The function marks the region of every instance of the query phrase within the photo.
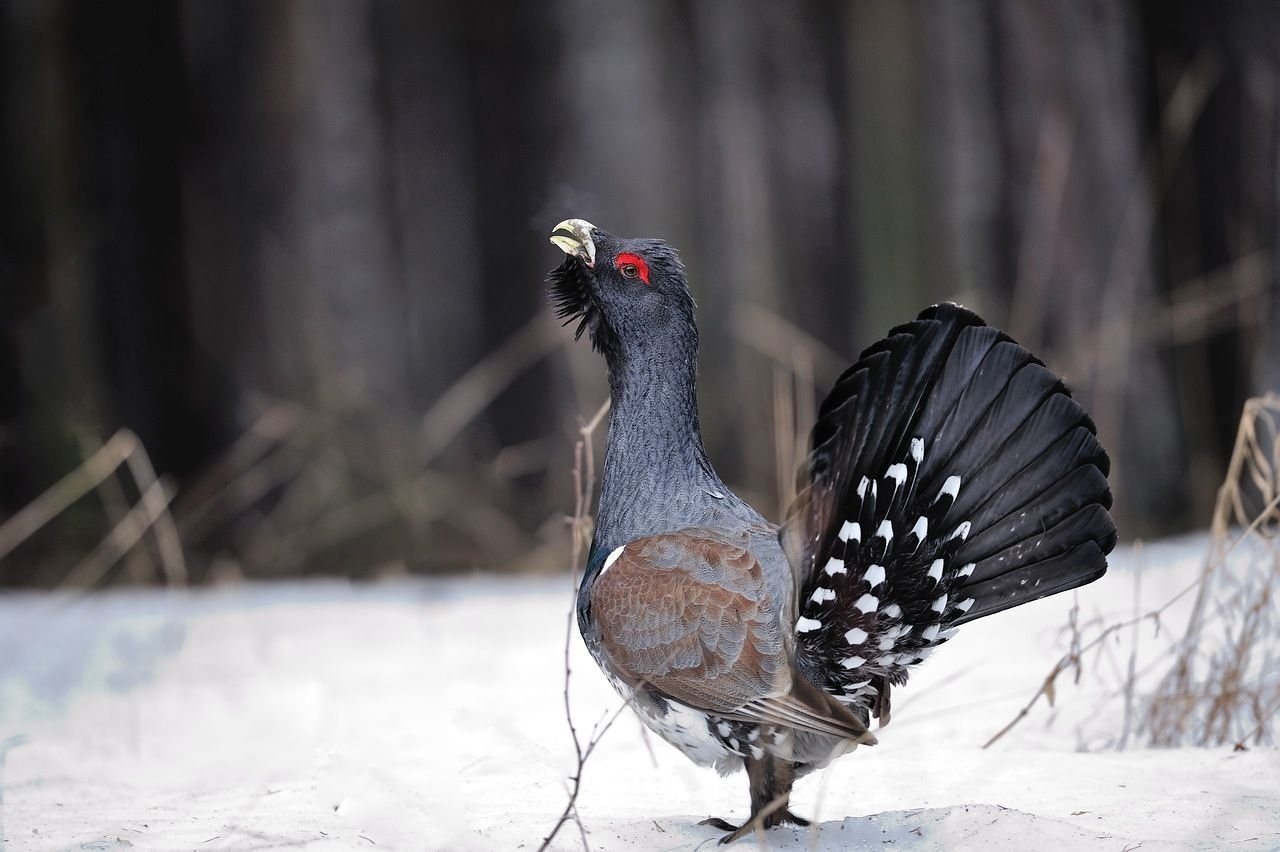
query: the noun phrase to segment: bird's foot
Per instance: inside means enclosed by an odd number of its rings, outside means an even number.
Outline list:
[[[699,825],[708,825],[728,833],[718,841],[723,845],[734,842],[748,835],[758,828],[770,828],[777,825],[790,824],[802,827],[810,826],[810,821],[794,814],[788,809],[780,809],[761,818],[755,816],[740,826],[735,826],[721,818],[711,817],[700,821]]]

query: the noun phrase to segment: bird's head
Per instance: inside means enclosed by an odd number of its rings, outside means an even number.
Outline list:
[[[568,323],[580,320],[574,339],[587,330],[595,348],[610,358],[642,350],[647,344],[680,341],[696,345],[692,298],[688,288],[684,267],[676,251],[663,241],[652,239],[627,239],[614,236],[581,219],[569,219],[556,226],[549,240],[567,254],[563,263],[549,274],[550,295],[558,316]]]

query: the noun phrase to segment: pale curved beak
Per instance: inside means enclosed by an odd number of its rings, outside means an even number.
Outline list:
[[[596,259],[596,249],[590,233],[595,230],[595,226],[590,223],[580,219],[568,219],[555,226],[550,241],[558,247],[568,255],[577,257],[584,261],[588,267],[593,267]]]

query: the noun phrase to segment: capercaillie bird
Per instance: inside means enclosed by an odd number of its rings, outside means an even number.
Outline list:
[[[740,826],[709,818],[729,842],[756,828],[807,823],[789,810],[793,780],[862,744],[874,744],[870,719],[888,723],[891,689],[966,622],[1091,582],[1103,575],[1117,535],[1110,514],[1109,461],[1090,419],[1059,379],[1028,351],[969,311],[954,304],[934,305],[869,348],[838,380],[819,410],[798,496],[780,525],[771,523],[727,488],[709,461],[701,438],[695,387],[698,345],[693,302],[679,254],[662,240],[617,238],[578,218],[557,225],[550,240],[568,255],[548,279],[557,315],[586,332],[607,363],[612,405],[596,526],[577,600],[577,620],[586,645],[605,674],[650,728],[694,761],[726,774],[745,766],[751,793],[751,817]]]

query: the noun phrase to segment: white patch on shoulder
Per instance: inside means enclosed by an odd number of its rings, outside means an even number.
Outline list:
[[[608,555],[601,570],[600,575],[603,575],[608,569],[622,554],[625,549],[626,545],[618,547]]]

